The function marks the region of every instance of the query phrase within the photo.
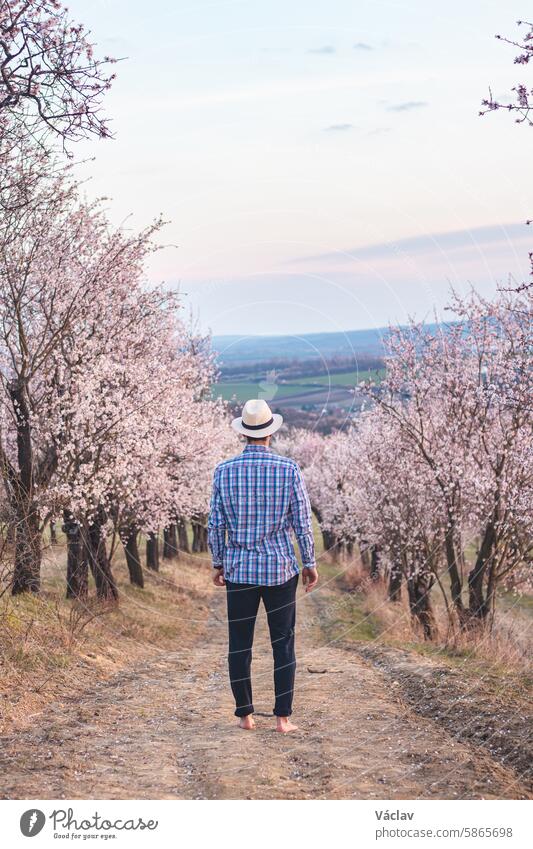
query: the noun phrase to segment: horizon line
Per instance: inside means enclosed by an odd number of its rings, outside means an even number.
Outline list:
[[[246,340],[250,339],[303,338],[311,336],[334,336],[371,332],[388,331],[392,328],[400,327],[405,328],[409,327],[409,323],[391,323],[390,324],[364,328],[332,331],[328,330],[320,331],[308,331],[301,333],[267,333],[263,334],[259,333],[244,334],[234,333],[220,333],[212,334],[211,339],[237,339]],[[423,324],[427,327],[431,327],[454,323],[453,318],[451,321],[443,320],[428,322],[421,321],[414,323]]]

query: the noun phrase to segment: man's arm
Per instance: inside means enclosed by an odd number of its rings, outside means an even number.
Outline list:
[[[223,560],[226,541],[226,522],[219,487],[215,476],[213,484],[208,522],[208,543],[212,557],[212,564],[215,570],[219,570],[223,568]]]
[[[304,480],[299,467],[295,465],[290,504],[291,523],[296,535],[301,556],[304,582],[308,591],[314,587],[318,580],[318,575],[316,569],[315,552],[312,519],[312,511]]]

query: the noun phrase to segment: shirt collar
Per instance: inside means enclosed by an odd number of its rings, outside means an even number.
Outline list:
[[[242,453],[249,453],[258,452],[262,453],[264,452],[268,453],[271,452],[271,447],[264,445],[254,445],[248,443],[244,448]]]

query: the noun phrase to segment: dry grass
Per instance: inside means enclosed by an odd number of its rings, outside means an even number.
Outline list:
[[[456,627],[450,628],[444,604],[439,596],[438,589],[434,590],[433,597],[438,636],[431,644],[424,640],[422,633],[412,623],[405,591],[400,602],[393,603],[388,600],[386,583],[371,583],[359,560],[355,560],[350,566],[343,575],[342,581],[345,589],[359,596],[359,605],[364,614],[372,621],[379,642],[405,648],[412,648],[426,654],[440,654],[451,659],[456,658],[489,663],[494,670],[513,671],[518,674],[528,676],[531,672],[531,611],[527,603],[505,599],[498,604],[495,620],[491,629],[465,632]]]
[[[98,604],[91,586],[89,602],[82,605],[65,600],[65,548],[61,545],[48,548],[45,553],[42,592],[37,596],[24,595],[14,598],[6,591],[0,598],[0,732],[28,726],[34,716],[49,702],[84,690],[97,681],[111,676],[121,669],[160,651],[192,645],[202,632],[207,613],[209,586],[207,567],[197,558],[182,556],[178,562],[162,564],[160,573],[145,571],[145,590],[130,585],[122,552],[118,552],[113,566],[120,593],[119,607]]]

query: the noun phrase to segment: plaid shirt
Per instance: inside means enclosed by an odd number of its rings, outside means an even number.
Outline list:
[[[290,532],[292,527],[298,540],[303,567],[315,567],[315,558],[311,507],[301,472],[295,461],[276,454],[267,446],[248,444],[240,454],[219,464],[215,469],[208,527],[208,540],[214,568],[224,568],[224,577],[231,582],[271,585],[284,583],[299,572]]]

